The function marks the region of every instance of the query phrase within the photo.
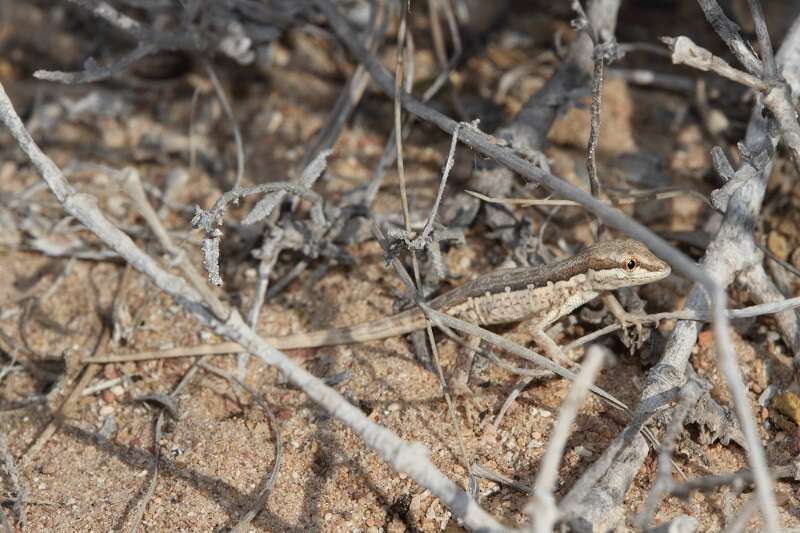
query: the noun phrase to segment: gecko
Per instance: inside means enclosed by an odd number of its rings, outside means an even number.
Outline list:
[[[651,283],[667,277],[671,271],[670,266],[656,256],[640,241],[629,239],[614,239],[592,244],[573,256],[544,265],[496,270],[478,277],[432,300],[429,304],[433,309],[482,326],[528,321],[534,331],[542,332],[545,328],[606,291]],[[265,337],[266,342],[278,349],[310,348],[373,341],[406,334],[426,328],[426,317],[420,309],[414,308],[388,317],[352,326],[339,327],[278,337]],[[227,342],[218,344],[151,352],[141,352],[127,356],[95,358],[86,361],[98,363],[233,353],[243,351],[238,343]]]

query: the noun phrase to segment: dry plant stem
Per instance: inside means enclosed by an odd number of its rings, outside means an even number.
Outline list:
[[[766,24],[766,22],[761,4],[759,0],[748,0],[748,4],[750,9],[758,40],[763,69],[763,79],[770,81],[777,81],[779,75],[771,41]]]
[[[468,473],[471,482],[474,477],[471,468],[473,459],[464,441],[458,417],[452,399],[449,386],[442,370],[440,357],[430,320],[426,324],[427,337],[432,352],[434,364],[448,410],[449,417],[458,441],[462,463]],[[395,257],[392,261],[393,267],[411,295],[418,300],[422,300],[416,286],[399,260]],[[449,172],[448,165],[454,156],[456,135],[454,139],[445,169],[440,188],[442,191]],[[377,224],[373,228],[379,242],[386,253],[388,250],[385,237],[380,228]],[[431,222],[435,217],[438,200],[429,216]],[[411,249],[412,255],[415,250]]]
[[[159,411],[154,426],[154,438],[153,447],[154,451],[153,466],[150,482],[143,496],[132,519],[131,533],[136,533],[143,519],[148,504],[154,495],[158,480],[160,457],[160,453],[162,434],[162,429],[166,409],[162,407]],[[197,372],[198,365],[202,364],[202,359],[191,366],[178,383],[169,395],[170,399],[175,400],[181,391]]]
[[[667,74],[651,70],[643,69],[614,68],[609,70],[609,76],[613,78],[619,78],[633,84],[647,87],[651,86],[663,90],[681,93],[693,93],[696,88],[696,81],[686,76]]]
[[[755,265],[750,271],[746,271],[740,278],[744,277],[743,282],[755,295],[757,290],[764,291],[762,297],[769,301],[765,303],[739,309],[727,310],[727,318],[732,319],[751,318],[775,313],[782,333],[789,333],[784,339],[788,346],[792,346],[788,339],[796,338],[791,335],[796,329],[796,314],[792,310],[800,307],[800,297],[770,300],[771,297],[779,298],[783,297],[777,290],[768,278],[769,285],[762,285],[761,281],[754,282],[750,281],[751,271],[756,271],[760,265]],[[676,319],[689,321],[710,322],[713,318],[708,312],[685,309],[681,311],[658,313],[648,315],[634,316],[635,320],[644,323],[657,322]],[[584,345],[600,337],[618,330],[623,326],[619,324],[613,324],[574,340],[566,346],[565,351]],[[788,322],[785,328],[780,325],[784,322]],[[790,316],[785,317],[788,312]]]
[[[472,458],[468,451],[462,435],[458,418],[450,396],[450,390],[443,373],[433,331],[430,323],[427,323],[426,328],[437,371],[443,390],[452,422],[458,438],[465,466],[471,477],[473,475],[471,470]],[[455,153],[457,147],[459,126],[457,127],[452,136],[450,148],[444,165],[436,199],[420,236],[423,241],[429,237],[432,231],[448,178],[454,164]],[[399,262],[395,262],[396,268],[402,268]]]
[[[350,404],[337,392],[297,365],[282,353],[269,345],[247,326],[236,311],[223,308],[227,312],[221,316],[215,315],[211,307],[206,305],[201,294],[182,278],[168,272],[136,246],[130,238],[110,223],[97,207],[96,201],[91,195],[76,192],[66,180],[60,170],[34,143],[9,101],[4,89],[0,84],[0,118],[68,213],[74,216],[133,266],[192,313],[203,324],[232,339],[269,365],[274,366],[310,397],[357,434],[367,446],[374,450],[397,471],[406,474],[437,497],[469,528],[485,531],[502,531],[506,529],[437,469],[429,460],[424,445],[407,443],[388,430],[373,422],[359,409]]]
[[[147,505],[154,495],[158,480],[160,456],[160,443],[162,435],[162,428],[164,417],[164,410],[162,409],[158,413],[154,426],[154,440],[153,447],[154,451],[153,464],[150,476],[150,480],[140,502],[131,520],[132,524],[130,529],[131,533],[137,533],[142,522]]]
[[[105,20],[117,28],[136,37],[143,39],[147,37],[143,28],[139,22],[118,11],[106,2],[101,2],[90,0],[70,0],[70,2],[79,6],[91,12],[97,17]]]
[[[546,533],[551,532],[557,519],[557,511],[553,488],[557,480],[559,467],[570,431],[577,414],[577,410],[583,401],[601,366],[604,354],[603,349],[597,346],[590,346],[584,364],[559,410],[559,414],[551,433],[546,451],[540,462],[532,497],[526,509],[531,521],[531,529],[537,533]]]
[[[404,70],[407,33],[407,24],[408,4],[406,0],[401,0],[401,17],[397,40],[397,50],[395,64],[394,90],[395,94],[394,103],[394,126],[395,146],[397,155],[396,160],[400,190],[405,230],[410,233],[411,229],[403,156],[402,115],[402,108],[399,97],[404,79]],[[420,281],[418,267],[414,258],[414,270],[415,280],[419,287]]]
[[[470,478],[473,476],[471,466],[473,459],[472,455],[469,451],[464,440],[461,428],[449,386],[443,372],[436,342],[431,324],[428,322],[426,329],[428,341],[431,347],[433,360],[442,389],[443,395],[447,405],[449,417],[458,441],[461,461]]]
[[[472,467],[474,475],[480,478],[485,479],[509,486],[527,494],[531,494],[534,490],[532,488],[522,483],[516,481],[504,475],[485,467],[478,463],[475,463]]]
[[[435,96],[444,84],[451,68],[455,65],[461,54],[462,47],[457,25],[449,0],[445,0],[444,7],[453,41],[454,54],[449,63],[446,70],[439,75],[424,92],[421,99],[426,102]],[[395,146],[395,129],[393,128],[377,166],[364,194],[364,204],[368,207],[374,200],[385,176],[386,168],[393,163],[397,153]],[[408,137],[416,118],[414,115],[408,115],[402,131],[403,139]],[[410,93],[413,80],[407,79],[405,91]],[[363,64],[359,64],[358,68],[362,68],[366,71]]]
[[[395,68],[394,133],[397,154],[396,158],[405,230],[410,235],[412,230],[404,168],[403,153],[402,109],[400,101],[404,79],[408,84],[409,88],[413,80],[413,57],[414,51],[412,38],[407,29],[407,18],[410,1],[401,0],[401,19],[398,31],[396,63]],[[466,447],[447,383],[442,370],[434,335],[429,322],[426,326],[429,342],[431,346],[433,357],[453,428],[458,438],[462,461],[468,473],[470,469],[471,459]],[[454,154],[457,137],[456,129],[448,162],[445,167],[445,171],[435,203],[425,228],[429,234],[433,224],[449,170],[452,166],[450,160]],[[410,251],[415,283],[413,287],[418,288],[422,286],[419,265],[415,251],[412,247]],[[407,59],[409,69],[403,68]]]
[[[193,92],[193,93],[190,105],[189,128],[188,134],[189,136],[189,166],[188,171],[190,176],[195,174],[197,154],[197,141],[195,133],[195,121],[197,109],[197,106],[202,89],[198,85]]]
[[[103,80],[114,76],[126,70],[131,66],[144,58],[157,52],[160,49],[152,44],[140,43],[132,50],[116,60],[111,64],[107,66],[95,66],[84,71],[70,72],[39,70],[34,72],[34,77],[41,80],[57,82],[67,84],[76,84],[91,83]]]
[[[316,135],[309,148],[304,155],[302,166],[304,169],[316,156],[321,151],[331,149],[335,143],[349,118],[361,100],[369,80],[369,76],[363,66],[359,65],[345,84],[343,89],[329,114],[326,126]],[[387,14],[388,9],[385,2],[370,3],[370,28],[365,39],[366,46],[372,53],[376,53],[383,42],[388,19]]]
[[[134,205],[156,237],[163,249],[175,260],[184,275],[189,279],[193,286],[213,308],[217,316],[224,316],[225,306],[220,303],[206,282],[204,277],[199,273],[192,263],[188,261],[186,254],[174,244],[173,240],[163,226],[159,217],[146,197],[138,172],[134,168],[129,168],[124,171],[122,183]]]
[[[744,272],[739,276],[739,280],[745,287],[752,299],[762,304],[777,304],[781,302],[787,303],[793,299],[785,300],[783,295],[768,276],[762,264],[760,262]],[[800,317],[795,309],[789,309],[776,312],[775,319],[783,340],[793,353],[795,364],[800,364]]]
[[[600,42],[594,41],[593,53],[594,59],[594,64],[591,89],[590,132],[587,147],[587,168],[589,176],[590,190],[594,197],[601,199],[602,190],[597,171],[596,152],[599,141],[599,137],[601,122],[602,91],[604,76],[604,70],[605,66],[603,53],[599,50]],[[598,234],[602,233],[602,225],[598,230]]]
[[[686,499],[693,491],[708,492],[716,490],[722,486],[730,486],[737,492],[742,491],[753,483],[752,471],[743,469],[734,472],[709,476],[688,480],[680,484],[674,484],[670,487],[669,495]],[[774,479],[784,479],[790,481],[800,481],[800,459],[784,465],[771,467],[771,474]]]
[[[716,0],[698,0],[698,3],[703,11],[706,18],[723,41],[728,47],[737,59],[745,68],[749,73],[755,76],[761,76],[763,68],[761,62],[753,52],[748,42],[743,39],[739,33],[739,27],[725,15]]]
[[[137,61],[160,50],[178,50],[203,51],[210,45],[202,36],[192,30],[179,33],[174,33],[163,31],[154,31],[145,27],[137,21],[121,13],[106,2],[90,0],[68,0],[79,6],[125,33],[138,41],[137,47],[133,50],[107,67],[99,66],[95,64],[87,65],[82,71],[74,72],[68,72],[37,70],[33,77],[65,83],[84,83],[98,81],[112,76],[121,72]]]
[[[535,94],[531,96],[512,122],[496,131],[494,136],[511,142],[513,148],[527,155],[532,155],[543,150],[546,146],[548,133],[559,112],[571,103],[569,95],[586,86],[590,79],[594,66],[592,56],[593,42],[588,32],[580,32],[570,47],[567,59],[560,64],[555,72]],[[508,194],[513,177],[513,172],[518,170],[497,159],[495,162],[485,162],[485,168],[476,173],[470,184],[470,188],[502,195]],[[590,0],[588,7],[587,20],[596,31],[610,34],[614,33],[620,0]],[[362,62],[366,59],[359,57]],[[429,117],[422,117],[430,121]]]
[[[762,55],[763,65],[759,63],[759,68],[754,68],[748,55],[736,56],[751,74],[761,79],[766,88],[761,90],[765,93],[764,103],[778,123],[784,143],[791,153],[796,170],[800,173],[800,126],[793,103],[800,81],[798,77],[798,69],[792,68],[779,73],[759,1],[748,0],[753,17]],[[742,40],[737,31],[735,25],[727,19],[715,0],[699,0],[708,21],[735,54]],[[788,33],[795,33],[795,25],[800,24],[800,20],[795,20]],[[706,51],[702,51],[706,54],[711,55]]]
[[[714,55],[706,49],[697,45],[689,38],[682,35],[673,39],[669,38],[664,39],[672,51],[671,59],[674,64],[684,64],[702,71],[712,71],[725,78],[758,91],[766,93],[769,89],[769,85],[759,77],[750,74],[735,68],[722,59]]]
[[[427,5],[430,22],[433,47],[440,68],[445,69],[447,65],[447,60],[446,51],[439,12],[439,0],[428,0]]]
[[[757,489],[768,530],[775,531],[777,527],[777,516],[765,459],[752,415],[749,410],[740,377],[736,372],[736,358],[729,340],[730,328],[725,314],[726,296],[715,279],[688,258],[645,227],[586,193],[534,166],[511,151],[498,145],[489,137],[475,128],[462,128],[459,137],[464,143],[523,176],[541,184],[567,198],[581,203],[590,211],[601,217],[605,222],[619,228],[630,236],[642,241],[655,253],[672,264],[676,269],[698,283],[710,295],[715,321],[715,330],[721,367],[731,391],[746,439],[750,448],[748,457],[757,480]],[[316,4],[325,15],[338,37],[345,43],[356,58],[366,65],[374,79],[388,95],[395,96],[393,80],[376,59],[368,54],[351,36],[348,23],[342,19],[337,10],[328,0],[314,0]],[[451,133],[455,130],[456,122],[429,108],[408,94],[402,94],[401,99],[407,110]],[[631,457],[630,465],[640,465],[646,453],[646,449],[637,457]],[[626,490],[630,483],[630,479],[618,478]],[[644,440],[638,436],[639,441],[644,445]]]
[[[628,196],[610,196],[608,205],[615,206],[630,205],[638,203],[670,199],[685,195],[695,197],[710,206],[708,198],[697,191],[681,188],[663,188],[665,189],[643,190],[630,191]],[[530,206],[582,206],[578,202],[567,200],[544,198],[546,199],[529,198],[497,198],[485,195],[475,191],[465,190],[466,193],[488,203],[507,205],[515,205],[523,207]]]
[[[442,176],[434,204],[424,226],[420,236],[423,240],[428,239],[433,230],[435,220],[444,194],[445,188],[450,172],[453,168],[456,149],[458,141],[458,133],[462,125],[460,123],[455,129],[452,135],[450,148],[442,172]]]
[[[450,73],[461,57],[463,50],[458,24],[450,0],[429,0],[428,4],[431,23],[431,29],[437,61],[441,70],[429,87],[423,94],[423,101],[427,101],[435,95],[447,81]],[[453,54],[451,58],[447,60],[439,14],[440,7],[444,12],[452,42]],[[453,92],[451,96],[455,108],[459,109],[463,107],[459,101],[457,93]]]
[[[272,470],[262,481],[259,491],[251,508],[237,523],[231,530],[231,533],[244,533],[252,521],[265,506],[273,487],[282,463],[282,439],[278,422],[268,405],[257,391],[235,376],[219,368],[201,361],[198,366],[209,372],[225,379],[231,383],[237,385],[247,391],[264,412],[269,420],[275,439],[275,458]]]
[[[675,442],[682,432],[684,421],[689,411],[696,403],[701,391],[696,381],[690,379],[682,389],[682,398],[672,415],[672,418],[662,439],[659,451],[657,467],[657,476],[652,488],[645,501],[644,508],[636,520],[637,527],[643,530],[647,529],[650,520],[657,506],[668,492],[673,483],[672,476],[672,457]]]
[[[278,259],[281,248],[281,243],[284,233],[280,228],[275,228],[271,239],[263,244],[260,253],[261,255],[258,270],[258,280],[254,292],[253,300],[247,316],[247,323],[251,328],[255,328],[258,322],[260,312],[264,302],[269,284],[269,276]],[[245,352],[240,352],[237,356],[237,370],[240,381],[245,379],[249,358],[249,354]]]
[[[232,189],[240,187],[244,175],[245,167],[245,157],[242,139],[239,126],[233,111],[226,96],[225,91],[214,69],[210,62],[206,60],[203,64],[226,116],[231,123],[234,137],[236,151],[237,165],[236,177]]]

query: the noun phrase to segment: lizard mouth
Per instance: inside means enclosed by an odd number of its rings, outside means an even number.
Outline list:
[[[654,282],[668,277],[671,273],[671,268],[665,264],[663,268],[655,271],[650,271],[645,274],[640,273],[638,282],[642,284]]]

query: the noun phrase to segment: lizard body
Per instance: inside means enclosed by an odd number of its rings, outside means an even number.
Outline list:
[[[546,265],[497,270],[479,277],[436,298],[429,303],[432,308],[482,326],[529,321],[538,329],[542,329],[608,290],[654,282],[669,275],[671,267],[651,253],[640,241],[621,239],[601,242],[590,246],[575,256]],[[285,349],[313,347],[371,341],[405,334],[425,328],[426,318],[421,310],[413,309],[389,317],[358,325],[265,339],[278,349]]]
[[[600,242],[590,246],[574,256],[547,265],[499,270],[483,275],[436,298],[429,303],[432,308],[482,326],[509,323],[525,320],[531,321],[533,328],[539,331],[606,291],[649,283],[662,279],[671,273],[669,265],[658,258],[637,240],[619,239]],[[278,337],[269,337],[264,339],[278,349],[294,349],[371,341],[405,334],[425,328],[426,320],[422,310],[412,309],[391,316],[357,325]],[[176,349],[158,352],[142,352],[137,359],[150,359],[155,353],[160,357],[172,357],[239,352],[241,348],[237,343],[223,343],[218,345]]]

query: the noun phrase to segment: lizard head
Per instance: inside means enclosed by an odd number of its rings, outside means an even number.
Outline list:
[[[646,284],[660,280],[668,276],[671,271],[670,266],[656,256],[642,243],[636,240],[628,239],[619,239],[599,242],[588,247],[581,253],[588,267],[590,275],[596,287],[601,290],[611,290],[623,287]]]

